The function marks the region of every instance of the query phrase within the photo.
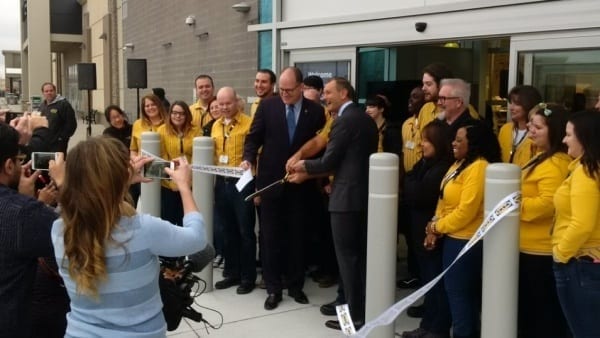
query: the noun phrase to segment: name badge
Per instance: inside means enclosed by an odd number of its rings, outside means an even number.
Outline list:
[[[228,156],[226,155],[220,155],[219,158],[219,163],[222,164],[228,164]]]
[[[412,150],[416,149],[415,148],[415,143],[412,141],[406,141],[405,146],[405,148]]]

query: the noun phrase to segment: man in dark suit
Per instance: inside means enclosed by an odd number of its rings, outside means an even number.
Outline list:
[[[355,91],[345,78],[332,78],[325,87],[324,94],[327,109],[331,112],[337,112],[338,115],[332,126],[328,143],[324,155],[318,159],[298,161],[293,167],[290,182],[301,182],[307,175],[320,175],[334,173],[334,178],[329,203],[332,231],[342,282],[352,318],[356,327],[362,327],[365,317],[366,251],[369,156],[377,151],[378,139],[378,130],[373,120],[361,109],[351,102]],[[339,321],[326,321],[326,327],[340,329]]]
[[[288,67],[281,72],[279,83],[279,96],[267,98],[261,101],[245,141],[243,160],[241,167],[246,169],[257,163],[257,154],[259,164],[256,180],[256,188],[260,189],[286,176],[285,164],[288,158],[294,154],[303,144],[312,138],[325,123],[324,109],[319,105],[302,97],[302,73],[296,67]],[[318,190],[314,181],[308,181],[301,184],[282,184],[262,194],[260,232],[262,243],[263,274],[268,294],[264,306],[266,310],[274,310],[282,299],[282,275],[286,279],[289,296],[299,303],[307,304],[308,300],[303,291],[305,266],[304,261],[305,231],[311,212],[306,208],[307,200],[318,198]],[[259,147],[263,149],[258,155]]]

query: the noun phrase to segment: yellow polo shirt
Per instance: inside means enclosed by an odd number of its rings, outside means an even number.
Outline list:
[[[528,254],[545,255],[552,255],[552,249],[550,231],[553,223],[555,211],[553,202],[555,192],[568,175],[568,166],[571,159],[566,153],[557,153],[537,165],[532,171],[531,166],[527,167],[522,171],[521,188],[522,195],[521,202],[520,225],[520,251]]]
[[[515,150],[512,163],[516,164],[522,167],[528,163],[533,157],[535,153],[534,144],[526,134],[522,140],[513,140],[513,134],[514,126],[513,122],[508,122],[502,126],[498,134],[498,139],[501,150],[502,161],[509,164],[511,153],[513,150],[513,142],[519,142]]]
[[[441,183],[441,190],[443,190],[443,198],[439,199],[437,205],[435,214],[438,218],[436,225],[436,230],[453,238],[469,240],[483,220],[483,203],[485,179],[485,171],[488,163],[484,158],[479,158],[469,165],[456,176],[452,179],[448,180],[460,165],[459,161],[451,166]]]
[[[165,124],[157,128],[161,141],[161,151],[160,158],[170,161],[185,155],[188,163],[192,163],[193,145],[193,139],[198,136],[200,136],[200,129],[195,126],[184,135],[180,136],[168,132]],[[162,180],[161,184],[166,187],[174,191],[178,190],[176,184],[170,180]]]
[[[139,156],[141,149],[141,136],[142,132],[151,131],[156,132],[158,128],[163,125],[162,122],[159,126],[155,126],[140,118],[133,123],[132,130],[132,136],[130,146],[130,151],[136,152]]]
[[[554,198],[554,204],[556,211],[556,217],[552,236],[553,256],[555,261],[566,263],[572,258],[587,255],[600,260],[600,180],[588,176],[578,158],[569,164],[570,175],[556,191]]]
[[[262,98],[258,98],[251,104],[250,111],[250,116],[253,118],[255,115],[257,109],[260,103],[261,99]]]
[[[412,170],[413,166],[419,161],[422,156],[421,137],[421,131],[419,127],[419,122],[418,117],[412,116],[403,123],[401,133],[402,133],[403,155],[403,164],[406,171]]]
[[[211,135],[214,141],[214,163],[220,166],[238,167],[242,161],[245,139],[250,130],[252,119],[249,115],[238,113],[232,119],[229,124],[226,124],[224,117],[219,118],[213,125]]]

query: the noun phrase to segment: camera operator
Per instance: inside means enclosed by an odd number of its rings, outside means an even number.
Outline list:
[[[140,214],[125,200],[130,182],[140,182],[144,180],[131,166],[139,168],[139,162],[148,162],[152,159],[137,158],[131,164],[128,151],[122,143],[115,139],[103,137],[95,137],[82,142],[70,151],[65,162],[60,156],[50,163],[50,173],[60,188],[61,218],[53,223],[52,236],[57,262],[63,262],[59,270],[71,299],[71,311],[67,316],[67,327],[66,336],[83,337],[99,336],[104,337],[134,336],[141,337],[166,336],[166,325],[162,310],[158,281],[159,275],[158,255],[173,257],[194,253],[206,248],[206,237],[203,219],[195,204],[190,187],[191,169],[184,157],[175,170],[165,169],[179,188],[184,211],[183,228],[149,215]]]

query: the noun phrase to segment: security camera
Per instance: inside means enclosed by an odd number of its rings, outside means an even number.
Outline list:
[[[416,31],[421,33],[425,31],[427,27],[427,23],[425,22],[417,22],[416,21],[415,26]]]
[[[193,15],[189,15],[191,16],[186,17],[185,22],[186,25],[190,26],[190,27],[195,25],[195,21],[196,21],[194,16]]]

